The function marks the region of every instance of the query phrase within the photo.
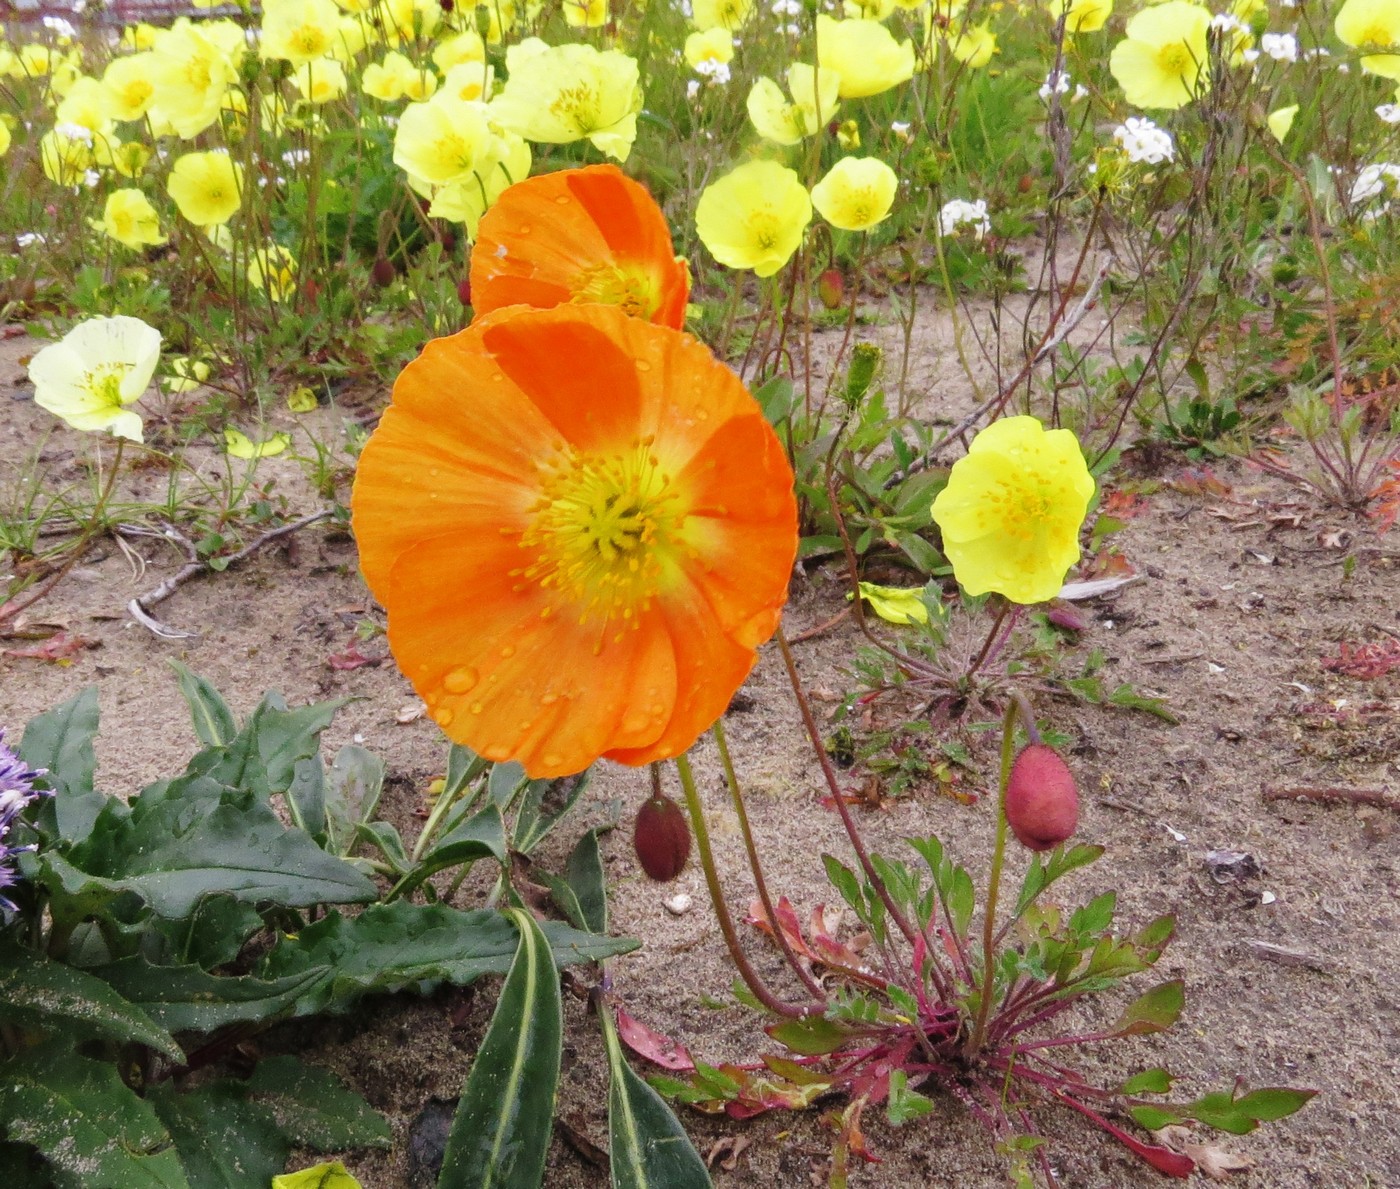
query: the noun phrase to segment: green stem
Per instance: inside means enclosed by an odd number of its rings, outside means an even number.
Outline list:
[[[978,1053],[984,1040],[995,988],[995,920],[1008,831],[1005,808],[1006,796],[1015,749],[1015,723],[1021,707],[1014,696],[1008,703],[1004,714],[995,844],[989,879],[983,931],[983,958],[984,976],[974,1031],[968,1046],[969,1055]]]
[[[687,755],[683,753],[674,760],[683,791],[711,901],[730,956],[746,986],[764,1007],[778,1015],[799,1019],[821,1011],[821,1003],[798,1005],[781,1000],[769,990],[750,963],[741,946],[720,885],[705,817],[692,770]]]
[[[820,984],[807,967],[800,963],[778,919],[762,870],[755,840],[752,832],[741,789],[728,747],[722,719],[716,720],[712,730],[731,797],[739,823],[759,899],[784,957],[814,998],[824,1002],[826,997]]]

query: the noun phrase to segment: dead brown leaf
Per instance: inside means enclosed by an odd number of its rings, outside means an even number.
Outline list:
[[[1223,1180],[1233,1173],[1244,1172],[1254,1167],[1255,1161],[1248,1157],[1232,1153],[1214,1144],[1204,1144],[1186,1143],[1183,1149],[1184,1154],[1196,1162],[1199,1170],[1212,1180]]]
[[[751,1142],[747,1137],[737,1136],[726,1136],[716,1141],[709,1150],[705,1158],[706,1166],[713,1168],[717,1160],[721,1169],[725,1171],[733,1171],[737,1167],[738,1159]]]

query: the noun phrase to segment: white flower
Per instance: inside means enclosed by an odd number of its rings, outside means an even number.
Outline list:
[[[46,238],[43,234],[35,232],[19,233],[15,238],[17,246],[22,249],[35,245],[41,245],[47,242]]]
[[[1048,74],[1038,93],[1042,101],[1048,102],[1052,95],[1058,94],[1062,95],[1069,92],[1071,79],[1067,71],[1053,71]]]
[[[1071,102],[1079,102],[1088,97],[1090,93],[1086,87],[1080,84],[1076,84],[1071,98]]]
[[[93,131],[84,125],[73,123],[58,123],[54,129],[54,133],[71,141],[78,141],[91,148],[93,144]]]
[[[1400,124],[1400,103],[1381,104],[1375,108],[1376,115],[1385,123],[1393,125]]]
[[[1264,33],[1260,39],[1260,47],[1263,53],[1274,60],[1292,63],[1298,61],[1299,49],[1297,38],[1291,33]]]
[[[295,166],[308,163],[311,156],[310,150],[302,148],[293,148],[282,153],[282,160],[289,165]]]
[[[1400,186],[1400,166],[1386,163],[1373,163],[1364,166],[1353,183],[1350,195],[1350,201],[1353,205],[1369,201],[1384,193],[1386,180],[1390,181],[1392,193]]]
[[[1238,18],[1231,14],[1222,14],[1214,15],[1210,23],[1210,29],[1214,31],[1227,32],[1249,33],[1249,28]]]
[[[128,408],[145,393],[160,358],[161,334],[137,317],[120,316],[92,318],[77,325],[59,342],[42,349],[30,361],[28,375],[35,388],[35,402],[81,431],[110,429],[114,435],[140,442],[142,438],[142,417]]]
[[[951,235],[959,226],[967,225],[972,227],[976,238],[981,239],[990,229],[990,221],[987,212],[986,201],[980,199],[974,202],[958,199],[954,199],[944,204],[940,212],[939,221],[940,233],[945,236]]]
[[[52,16],[46,16],[42,18],[43,26],[55,33],[58,38],[70,40],[76,37],[78,31],[71,23],[62,17]]]
[[[1174,157],[1174,147],[1170,134],[1145,118],[1131,117],[1114,130],[1113,136],[1131,162],[1153,165],[1172,161]]]
[[[771,7],[771,12],[775,15],[781,17],[796,18],[802,14],[802,5],[800,0],[775,0]]]
[[[703,59],[694,66],[695,72],[704,78],[713,86],[722,85],[730,82],[731,72],[729,65],[712,58]]]
[[[696,97],[700,89],[700,84],[698,80],[692,79],[687,82],[687,99],[693,101]]]

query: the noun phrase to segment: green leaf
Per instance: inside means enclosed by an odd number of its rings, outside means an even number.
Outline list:
[[[553,1122],[562,1048],[562,1006],[558,976],[546,939],[529,912],[513,908],[507,914],[519,930],[519,945],[489,1027],[474,1062],[456,1112],[438,1184],[441,1189],[521,1189],[541,1185]]]
[[[225,746],[238,734],[236,721],[229,707],[214,686],[178,660],[170,659],[168,663],[176,673],[180,690],[190,710],[196,737],[207,747]]]
[[[381,821],[360,822],[356,829],[356,840],[365,842],[378,848],[397,876],[406,873],[413,865],[398,831],[392,824]]]
[[[828,880],[838,891],[846,902],[863,922],[866,918],[867,908],[859,880],[853,871],[833,856],[824,853],[822,857]]]
[[[377,808],[382,791],[385,774],[384,762],[364,748],[351,744],[339,748],[325,781],[325,808],[329,848],[332,853],[345,857],[353,846],[358,825],[369,822]]]
[[[826,1055],[838,1049],[849,1037],[849,1032],[824,1016],[817,1015],[799,1019],[784,1020],[767,1028],[769,1035],[790,1050],[805,1056]]]
[[[1235,1101],[1235,1108],[1258,1122],[1270,1122],[1279,1120],[1296,1112],[1315,1096],[1318,1091],[1289,1088],[1263,1088],[1249,1092]]]
[[[1082,844],[1076,844],[1068,848],[1058,847],[1047,856],[1035,855],[1026,873],[1014,915],[1019,918],[1042,892],[1065,874],[1094,862],[1105,852],[1102,846]]]
[[[233,1023],[267,1021],[290,1013],[297,1000],[329,975],[327,968],[313,968],[277,979],[265,980],[250,976],[218,976],[196,965],[156,966],[139,954],[93,969],[92,974],[101,978],[170,1032],[187,1031],[209,1032]]]
[[[121,1044],[140,1042],[176,1062],[183,1061],[183,1051],[166,1030],[100,978],[38,954],[0,934],[0,1019],[27,1029],[36,1029],[73,1038],[99,1037]]]
[[[606,934],[608,927],[606,880],[598,843],[599,829],[595,827],[582,835],[567,859],[565,878],[575,896],[583,919],[574,923],[580,927],[599,934]]]
[[[331,722],[336,712],[353,699],[344,697],[290,710],[280,703],[280,697],[269,693],[255,713],[249,727],[255,726],[258,753],[267,774],[270,789],[274,793],[286,791],[292,785],[298,761],[319,755],[320,734]]]
[[[443,835],[394,890],[395,898],[406,896],[434,874],[447,868],[485,858],[493,858],[504,865],[507,859],[505,831],[500,809],[494,804],[488,804],[484,809]]]
[[[1173,1026],[1179,1018],[1185,1004],[1184,981],[1176,978],[1146,992],[1126,1008],[1113,1028],[1117,1036],[1145,1035],[1167,1030]]]
[[[389,1125],[360,1095],[346,1087],[340,1079],[324,1068],[307,1064],[288,1054],[260,1061],[246,1087],[250,1099],[268,1109],[285,1137],[297,1146],[323,1152],[365,1146],[390,1147],[392,1135]]]
[[[33,1145],[49,1160],[51,1174],[59,1189],[93,1189],[97,1186],[140,1186],[144,1189],[189,1189],[189,1184],[168,1134],[151,1107],[122,1082],[114,1065],[79,1056],[61,1040],[27,1050],[0,1066],[0,1123],[9,1139]]]
[[[1268,1088],[1250,1092],[1237,1099],[1228,1090],[1207,1094],[1194,1102],[1176,1107],[1186,1118],[1193,1118],[1206,1125],[1231,1134],[1246,1134],[1255,1130],[1261,1122],[1273,1121],[1291,1114],[1300,1109],[1315,1095],[1316,1091],[1285,1088]]]
[[[1136,1122],[1146,1130],[1155,1131],[1170,1125],[1180,1124],[1184,1117],[1170,1110],[1154,1106],[1138,1105],[1128,1107],[1128,1112]]]
[[[491,763],[463,745],[453,743],[449,749],[445,773],[444,787],[439,796],[455,797],[468,785],[491,767]]]
[[[227,895],[213,895],[202,898],[190,916],[176,920],[152,917],[143,923],[143,949],[154,961],[178,964],[193,963],[206,970],[235,961],[249,938],[264,926],[263,919],[254,906]],[[166,939],[163,947],[149,945],[156,940],[155,933]]]
[[[672,1110],[659,1094],[636,1073],[625,1060],[610,1010],[605,1008],[598,1014],[604,1033],[610,1072],[609,1101],[609,1128],[612,1189],[707,1189],[713,1184],[707,1170]]]
[[[239,1086],[222,1080],[183,1094],[167,1083],[152,1087],[145,1098],[170,1134],[192,1189],[241,1189],[266,1185],[285,1165],[291,1145],[265,1110],[248,1102]]]
[[[891,1071],[889,1079],[889,1096],[887,1106],[887,1115],[891,1124],[897,1126],[930,1113],[934,1106],[933,1100],[915,1091],[908,1089],[908,1076],[905,1070],[898,1069]]]
[[[85,837],[106,801],[94,788],[96,761],[93,743],[99,724],[99,705],[96,687],[90,687],[74,698],[30,720],[20,743],[18,755],[30,768],[45,770],[45,780],[55,791],[55,797],[44,799],[37,820],[46,832],[70,842],[77,842]]]
[[[224,893],[246,902],[269,901],[291,907],[370,901],[378,895],[374,884],[350,864],[323,852],[305,832],[285,825],[268,805],[232,790],[215,802],[171,799],[136,807],[127,815],[115,804],[105,809],[91,836],[66,857],[50,852],[40,854],[40,878],[68,895],[104,899],[106,894],[134,891],[159,915],[175,919],[189,915],[202,897]]]
[[[264,960],[258,974],[265,979],[281,978],[322,966],[326,972],[297,1000],[295,1015],[345,1009],[364,993],[394,991],[412,984],[425,984],[423,991],[443,981],[463,986],[486,974],[506,974],[519,945],[509,921],[498,912],[483,910],[465,912],[442,905],[417,905],[402,900],[371,906],[351,920],[333,910],[294,937],[283,937]],[[580,932],[555,921],[543,924],[557,966],[583,961],[596,961],[637,948],[637,942]]]
[[[1168,709],[1164,699],[1138,694],[1130,683],[1122,683],[1109,694],[1107,700],[1110,704],[1118,707],[1143,711],[1154,716],[1170,725],[1179,725],[1180,719]]]
[[[561,822],[590,782],[590,770],[576,775],[552,780],[541,780],[529,782],[525,789],[512,833],[512,849],[527,855],[533,852],[550,832]]]
[[[1173,1080],[1168,1071],[1162,1068],[1153,1068],[1142,1072],[1126,1080],[1119,1088],[1119,1093],[1125,1095],[1134,1095],[1146,1093],[1163,1094],[1170,1092]]]
[[[295,762],[293,779],[286,790],[287,805],[295,825],[309,834],[324,848],[328,842],[325,783],[325,771],[318,754]]]
[[[274,1177],[271,1183],[272,1189],[363,1189],[361,1183],[346,1171],[343,1164],[337,1161],[319,1164],[299,1171]]]
[[[1085,940],[1098,937],[1111,926],[1116,905],[1116,892],[1106,892],[1073,912],[1068,923],[1069,932]]]

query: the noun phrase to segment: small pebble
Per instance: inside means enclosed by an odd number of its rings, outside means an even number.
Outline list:
[[[663,900],[664,907],[673,915],[681,916],[689,912],[693,904],[693,899],[689,894],[679,893],[674,896]]]

